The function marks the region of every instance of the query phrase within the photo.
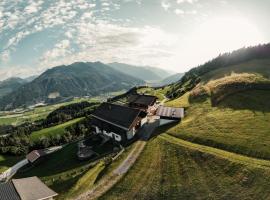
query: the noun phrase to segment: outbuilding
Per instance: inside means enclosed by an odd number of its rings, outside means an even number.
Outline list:
[[[145,110],[146,111],[155,104],[158,98],[156,96],[141,94],[133,94],[128,97],[128,101],[129,107]]]
[[[165,106],[159,106],[157,110],[156,115],[160,117],[160,119],[173,120],[178,120],[176,121],[180,120],[179,121],[183,118],[184,118],[184,108],[171,107]]]
[[[18,179],[13,179],[13,180],[3,184],[0,184],[0,199],[7,200],[51,200],[58,195],[58,194],[46,186],[39,178],[35,177],[30,177],[26,178]]]

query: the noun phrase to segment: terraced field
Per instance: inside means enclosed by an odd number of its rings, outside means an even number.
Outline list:
[[[145,150],[137,162],[124,178],[113,188],[100,199],[166,199],[251,199],[270,199],[270,169],[269,165],[264,168],[259,168],[251,163],[242,164],[236,161],[230,160],[202,149],[196,149],[193,145],[189,146],[184,146],[180,143],[174,141],[178,138],[174,138],[172,142],[170,136],[165,139],[163,135],[151,140],[147,145]]]

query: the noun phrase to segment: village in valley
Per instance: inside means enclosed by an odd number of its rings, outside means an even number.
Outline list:
[[[141,147],[129,153],[127,157],[114,172],[119,176],[123,176],[137,159],[145,144],[152,136],[153,131],[160,126],[181,121],[184,116],[184,108],[163,106],[166,98],[159,100],[157,96],[142,93],[138,93],[136,87],[125,93],[108,99],[95,108],[90,115],[91,134],[77,141],[77,162],[84,162],[95,163],[110,156],[112,162],[116,159],[131,145],[137,141],[142,141]],[[58,194],[43,183],[37,176],[15,179],[11,178],[17,173],[21,171],[30,171],[34,168],[40,167],[43,163],[47,162],[46,157],[62,149],[65,145],[60,146],[55,146],[44,149],[37,149],[32,151],[22,160],[1,174],[0,175],[0,180],[3,184],[0,185],[0,199],[11,200],[47,200],[52,199],[58,195]],[[96,192],[105,186],[105,190],[109,190],[117,180],[115,177],[110,180],[110,184],[102,182],[90,191],[87,191],[79,196],[78,199],[90,198],[91,196],[96,197]]]

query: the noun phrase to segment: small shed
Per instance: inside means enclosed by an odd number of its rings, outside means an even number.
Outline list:
[[[33,151],[26,155],[27,160],[31,163],[33,163],[39,159],[40,158],[46,155],[46,153],[42,150],[33,150]]]
[[[160,119],[175,120],[182,120],[180,119],[184,118],[184,108],[169,107],[165,106],[159,106],[157,110],[156,115],[160,117]]]

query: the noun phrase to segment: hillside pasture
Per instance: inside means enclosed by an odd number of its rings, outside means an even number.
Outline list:
[[[78,182],[83,176],[85,181],[87,179],[89,182],[91,178],[95,179],[99,172],[99,169],[102,169],[102,165],[100,163],[97,168],[95,163],[89,163],[89,161],[79,161],[76,156],[77,150],[77,144],[73,143],[65,147],[57,152],[47,156],[45,160],[33,167],[23,172],[18,172],[14,178],[20,178],[33,176],[37,176],[43,180],[47,185],[60,194],[59,199],[63,199],[63,196],[69,195],[78,192],[78,185],[81,186],[80,182]],[[83,186],[87,188],[87,185]],[[69,190],[73,191],[69,193]]]
[[[155,200],[168,199],[182,200],[191,199],[230,199],[234,200],[241,199],[250,199],[257,200],[270,198],[270,168],[264,169],[257,168],[252,165],[248,166],[217,156],[209,154],[205,152],[182,146],[179,144],[173,143],[159,136],[151,140],[142,154],[139,159],[125,177],[100,199],[104,200],[110,199],[114,200],[121,199],[157,199]]]
[[[136,91],[140,94],[153,95],[157,97],[158,97],[159,100],[163,100],[165,98],[164,95],[165,95],[168,88],[169,87],[161,88],[157,89],[149,87],[143,87],[145,88],[141,88]]]
[[[226,66],[228,67],[219,68],[215,70],[213,70],[205,74],[201,77],[202,82],[205,83],[209,82],[209,81],[218,79],[222,78],[226,76],[229,76],[234,73],[241,73],[258,74],[263,76],[266,78],[270,78],[270,59],[255,59],[257,60],[253,60],[236,65]]]
[[[235,94],[226,98],[216,107],[212,107],[211,102],[209,98],[201,102],[190,104],[185,118],[176,126],[167,130],[166,133],[179,138],[206,145],[254,157],[261,158],[270,159],[270,136],[269,132],[270,128],[270,102],[266,99],[270,99],[270,91],[251,90]]]
[[[65,129],[70,126],[77,123],[83,119],[85,118],[76,118],[78,119],[74,119],[62,124],[55,126],[47,128],[31,133],[30,138],[32,141],[36,141],[40,139],[40,138],[52,136],[59,135],[61,136],[62,135],[65,133]]]
[[[0,174],[17,163],[18,162],[24,158],[20,156],[12,156],[4,155],[0,155]]]

